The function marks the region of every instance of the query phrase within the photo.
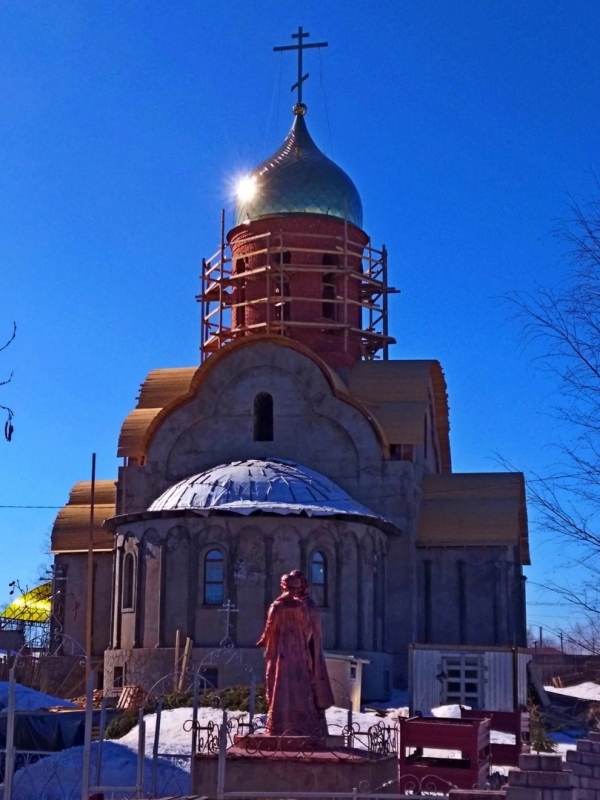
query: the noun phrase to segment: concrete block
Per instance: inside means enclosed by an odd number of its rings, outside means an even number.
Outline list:
[[[577,776],[592,777],[600,777],[600,768],[596,767],[588,766],[583,764],[577,763],[570,764],[568,765],[572,771],[573,775]],[[594,774],[598,770],[598,775]]]
[[[596,793],[594,790],[578,788],[577,792],[577,796],[578,800],[597,800]]]
[[[507,800],[552,800],[552,798],[545,799],[543,796],[543,791],[544,790],[530,787],[513,787],[509,785],[507,789],[506,796]]]
[[[552,800],[574,800],[576,794],[576,790],[571,788],[567,789],[552,789]]]
[[[540,770],[540,756],[536,754],[522,754],[519,758],[519,765],[520,769],[525,770]]]
[[[581,763],[590,766],[600,766],[600,754],[596,754],[591,752],[584,752],[580,753],[581,759]]]
[[[537,788],[562,789],[570,789],[573,785],[573,774],[569,771],[567,772],[530,772],[525,774],[529,776],[527,785]]]
[[[600,791],[600,778],[593,778],[583,776],[579,778],[580,788],[588,789],[592,789],[596,791]]]
[[[508,774],[508,785],[522,787],[530,785],[530,776],[538,776],[538,772],[522,770],[511,770]]]
[[[590,741],[591,747],[591,751],[596,754],[600,754],[600,741],[596,741],[592,740]]]
[[[582,763],[583,754],[578,752],[575,750],[569,750],[566,754],[566,761],[569,763]]]
[[[589,733],[589,737],[590,741],[595,742],[600,742],[600,731],[592,731]]]
[[[540,765],[539,769],[546,771],[562,771],[563,765],[562,757],[557,754],[539,754]]]
[[[504,791],[473,789],[466,790],[462,789],[452,789],[448,794],[450,800],[505,800],[505,795]]]
[[[588,740],[579,739],[576,743],[577,749],[580,752],[592,752],[592,742]]]

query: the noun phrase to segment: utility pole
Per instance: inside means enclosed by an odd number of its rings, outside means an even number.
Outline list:
[[[87,586],[86,609],[86,652],[87,656],[86,669],[86,680],[88,680],[91,668],[92,646],[93,602],[93,544],[94,522],[95,496],[96,464],[96,454],[92,453],[91,481],[90,502],[90,515],[88,545],[87,562]]]

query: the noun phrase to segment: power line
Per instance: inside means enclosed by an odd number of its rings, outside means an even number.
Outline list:
[[[63,506],[56,506],[34,505],[0,505],[0,508],[5,509],[55,509],[55,510],[63,508]]]

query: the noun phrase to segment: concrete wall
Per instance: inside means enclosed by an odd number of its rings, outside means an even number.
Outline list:
[[[80,654],[85,651],[86,639],[87,567],[87,552],[63,553],[55,555],[55,570],[62,578],[56,581],[57,590],[53,599],[53,617],[51,621],[52,645],[54,649],[58,642],[57,636],[62,635],[63,649],[65,654]],[[109,644],[112,594],[112,577],[113,553],[94,553],[92,648],[92,655],[101,656]]]
[[[522,607],[522,569],[513,546],[489,547],[435,547],[419,548],[417,552],[418,642],[430,644],[459,644],[483,646],[526,646],[525,616]],[[430,600],[426,597],[429,590]]]
[[[132,649],[107,649],[104,656],[104,683],[106,690],[118,692],[118,687],[114,687],[115,666],[123,671],[125,683],[139,685],[149,692],[159,694],[173,690],[175,677],[175,648],[136,648]],[[253,671],[258,683],[264,683],[265,671],[264,649],[255,647],[224,650],[217,648],[195,647],[192,652],[189,668],[184,684],[187,690],[192,684],[192,672],[203,667],[218,670],[218,690],[233,685],[249,685]],[[362,679],[362,702],[387,699],[390,690],[384,685],[385,673],[391,674],[393,667],[393,659],[389,654],[365,652],[359,655],[372,663],[363,666]]]
[[[311,555],[317,550],[325,554],[327,565],[327,597],[321,615],[325,648],[346,654],[378,653],[385,657],[386,641],[393,639],[392,632],[386,629],[384,601],[388,536],[375,527],[361,523],[303,518],[260,517],[254,520],[232,517],[161,519],[121,526],[117,538],[116,573],[112,649],[131,652],[136,659],[140,650],[174,648],[177,629],[182,647],[188,636],[198,648],[217,648],[227,635],[226,616],[222,606],[206,604],[204,590],[204,562],[208,550],[219,549],[224,559],[224,602],[231,601],[236,610],[230,615],[229,637],[238,648],[253,648],[263,629],[269,604],[279,593],[279,581],[282,574],[300,566],[309,576]],[[387,656],[385,669],[366,677],[366,688],[371,699],[386,697],[393,684],[395,667],[393,656]],[[135,601],[132,608],[123,609],[123,566],[127,557],[135,558]]]
[[[378,561],[379,579],[387,589],[381,592],[374,611],[368,586],[377,547],[364,536],[359,555],[353,530],[348,529],[348,544],[331,536],[326,524],[315,536],[331,553],[332,576],[343,565],[345,579],[344,604],[362,596],[360,634],[355,612],[341,613],[337,624],[333,612],[324,611],[323,622],[328,647],[332,647],[337,634],[340,646],[365,651],[380,648],[396,655],[391,683],[400,684],[406,681],[406,651],[409,642],[416,639],[415,564],[416,489],[420,473],[412,462],[385,460],[378,433],[363,411],[335,394],[324,372],[311,358],[290,348],[267,342],[232,349],[226,357],[216,358],[196,396],[166,418],[150,444],[145,465],[122,467],[119,480],[120,513],[143,510],[167,488],[182,479],[222,463],[252,458],[284,457],[324,474],[364,505],[394,522],[403,536],[388,538],[387,552]],[[244,631],[248,645],[261,630],[267,593],[271,601],[280,573],[306,560],[299,548],[305,535],[298,539],[293,527],[281,522],[277,526],[279,541],[289,538],[289,555],[279,557],[277,547],[273,553],[271,582],[262,597],[255,572],[236,586],[240,603],[255,609]],[[274,441],[255,443],[253,433],[253,402],[257,392],[269,392],[274,398]],[[244,537],[236,543],[231,564],[252,561],[265,571],[270,546],[250,524]],[[176,560],[198,564],[197,548],[230,536],[225,530],[216,529],[213,535],[195,543],[182,532],[177,546],[171,544],[171,567]],[[194,629],[192,615],[204,636],[217,643],[220,629],[214,626],[212,618],[199,609],[190,616],[189,631]],[[174,617],[180,618],[182,611],[165,607],[164,645],[174,642]],[[189,592],[195,593],[198,579],[191,577],[191,588],[179,583],[179,604],[190,604]],[[141,559],[140,570],[157,568],[157,552]],[[144,615],[156,615],[156,595],[148,596]],[[123,634],[131,638],[130,623],[123,620]],[[150,630],[144,621],[144,642],[149,642]]]

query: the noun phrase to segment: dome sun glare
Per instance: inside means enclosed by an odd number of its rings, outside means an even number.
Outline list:
[[[257,191],[257,184],[256,177],[252,175],[249,175],[242,178],[238,183],[236,189],[236,193],[239,200],[244,201],[251,200],[255,195]]]

